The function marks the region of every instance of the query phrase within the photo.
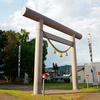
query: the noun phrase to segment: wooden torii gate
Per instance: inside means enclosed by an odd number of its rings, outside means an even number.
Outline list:
[[[76,53],[75,38],[80,39],[82,38],[82,35],[67,27],[51,19],[46,17],[46,16],[40,14],[26,7],[23,7],[21,11],[21,13],[22,15],[31,19],[37,21],[36,35],[35,54],[35,58],[34,73],[34,93],[33,93],[34,95],[41,94],[42,86],[42,75],[41,77],[42,73],[42,47],[43,37],[47,38],[46,37],[47,36],[49,39],[65,44],[71,46],[71,54],[72,68],[72,72],[73,88],[74,90],[78,89],[78,85],[77,72],[77,66],[76,57]],[[46,32],[45,33],[44,35],[43,29],[43,24],[44,24],[55,29],[60,31],[66,34],[70,35],[70,41],[67,40],[57,36],[51,34]],[[46,35],[45,37],[45,34],[47,34]]]

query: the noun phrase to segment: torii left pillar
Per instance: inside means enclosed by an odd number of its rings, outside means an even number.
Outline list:
[[[43,20],[39,20],[37,23],[36,32],[36,37],[35,50],[35,59],[34,72],[34,94],[33,92],[34,95],[41,94],[42,86],[42,75],[41,77],[42,73],[42,50],[43,36],[43,32],[40,30],[43,30]]]
[[[77,66],[76,53],[76,46],[75,39],[75,35],[74,33],[71,37],[70,35],[70,39],[73,43],[73,46],[71,48],[71,54],[72,68],[72,76],[73,86],[73,90],[77,90],[78,88],[78,84],[77,71]]]

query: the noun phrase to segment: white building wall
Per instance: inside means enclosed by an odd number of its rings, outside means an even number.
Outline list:
[[[85,78],[87,83],[87,80],[86,75],[90,75],[89,76],[88,80],[89,78],[89,83],[93,83],[93,79],[91,71],[91,63],[87,63],[86,65],[85,63]],[[100,75],[99,77],[98,73],[100,70],[100,62],[96,63],[93,63],[93,67],[95,70],[94,75],[95,73],[94,78],[94,79],[98,81],[99,83],[99,79]]]
[[[82,70],[77,73],[78,75],[78,83],[84,83],[85,76],[85,72],[86,71]],[[70,76],[70,83],[72,83],[72,76]]]
[[[92,76],[90,63],[86,63],[88,64],[85,64],[85,79],[87,84],[87,79],[86,75],[89,75],[88,80],[89,83],[93,83],[93,81]]]
[[[86,71],[82,70],[78,72],[78,83],[84,83],[85,77],[85,72]]]
[[[70,78],[70,83],[72,83],[72,76],[68,77]]]
[[[89,75],[88,81],[89,83],[93,83],[93,79],[91,71],[91,63],[87,63],[83,65],[85,66],[84,69],[85,70],[82,70],[78,72],[77,71],[78,79],[78,83],[84,83],[84,79],[85,79],[85,83],[87,83],[87,79],[86,75]],[[100,62],[96,62],[98,63],[93,63],[93,67],[95,70],[94,75],[95,73],[94,78],[96,80],[98,80],[96,81],[100,83],[100,75],[98,75],[98,72],[100,72]],[[70,76],[70,81],[72,84],[72,76]],[[80,79],[78,78],[81,77]]]

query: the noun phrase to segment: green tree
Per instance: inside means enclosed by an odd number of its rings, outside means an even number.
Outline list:
[[[43,56],[42,61],[42,73],[45,73],[45,69],[46,65],[45,66],[46,55],[48,54],[47,50],[48,44],[46,40],[43,40],[43,54],[42,58]],[[29,42],[32,46],[33,44],[35,48],[35,39],[35,38],[33,39]],[[34,51],[35,53],[35,49],[34,47]],[[34,55],[35,55],[35,54],[34,53]]]
[[[20,31],[20,35],[18,32],[16,35],[16,40],[19,41],[19,45],[21,45],[21,64],[20,62],[21,75],[22,79],[26,71],[27,75],[28,74],[30,78],[33,78],[34,68],[34,55],[35,51],[34,53],[35,49],[35,45],[32,40],[32,42],[29,41],[29,32],[25,32],[27,31],[25,29],[21,29]]]
[[[20,62],[21,76],[23,77],[25,73],[26,72],[29,76],[31,79],[33,77],[34,69],[34,52],[35,54],[34,49],[35,49],[34,45],[30,45],[27,43],[28,44],[24,43],[21,45],[21,62]]]
[[[6,53],[5,51],[4,53],[4,47],[6,46],[7,42],[7,37],[5,33],[5,31],[0,30],[0,65],[2,66],[3,63],[4,65],[4,60]]]
[[[46,56],[48,54],[47,50],[48,44],[46,40],[43,40],[43,58],[42,69],[42,73],[45,73],[45,69],[46,65],[45,64],[45,60],[47,59]]]
[[[29,39],[29,34],[31,33],[27,32],[26,31],[25,29],[21,29],[20,32],[21,36],[20,39],[21,43],[26,43]]]
[[[56,77],[56,72],[57,72],[59,68],[56,62],[56,64],[53,63],[53,70],[55,70],[55,75]]]
[[[21,54],[20,61],[20,70],[21,76],[23,79],[25,72],[30,76],[28,77],[33,78],[34,68],[34,63],[35,47],[35,38],[29,41],[29,32],[25,32],[27,31],[25,29],[21,29],[20,34],[19,32],[15,33],[15,31],[9,30],[11,31],[7,31],[5,32],[7,36],[8,41],[8,45],[5,46],[5,51],[7,51],[7,55],[4,67],[5,76],[6,75],[10,77],[10,75],[13,79],[14,81],[15,77],[19,76],[18,75],[18,55],[19,45],[21,45],[21,52],[20,56]],[[47,41],[43,40],[43,59],[42,70],[44,74],[45,70],[45,62],[44,62],[46,59],[47,52],[47,48],[48,46]]]
[[[65,79],[64,80],[65,83],[70,83],[70,78],[67,78]]]
[[[18,70],[17,72],[18,68],[18,46],[10,45],[8,47],[7,54],[8,56],[5,60],[5,64],[3,68],[6,76],[11,77],[11,78],[13,81],[14,83],[16,76],[17,78],[18,72],[17,74]]]
[[[8,52],[7,51],[9,46],[12,45],[16,46],[17,44],[17,42],[15,38],[16,38],[15,35],[16,37],[16,32],[11,30],[7,31],[5,31],[5,33],[7,37],[7,43],[4,48],[4,51]],[[6,55],[6,57],[7,57],[7,56]]]

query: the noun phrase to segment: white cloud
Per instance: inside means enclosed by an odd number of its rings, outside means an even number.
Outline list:
[[[88,43],[87,39],[88,33],[91,33],[93,40],[94,41],[96,41],[92,44],[93,49],[94,61],[96,61],[96,56],[95,58],[96,53],[96,49],[95,48],[97,47],[96,44],[100,43],[100,39],[95,37],[97,35],[100,33],[99,27],[100,25],[100,7],[100,2],[97,0],[96,2],[93,0],[83,0],[79,1],[75,0],[74,1],[72,0],[68,1],[70,0],[47,0],[47,2],[44,1],[46,0],[41,0],[41,2],[37,0],[28,0],[28,1],[27,5],[32,8],[32,9],[37,11],[59,22],[77,31],[83,35],[83,38],[81,40],[77,40],[76,46],[77,50],[77,62],[81,64],[83,63],[90,62],[89,50]],[[62,35],[60,35],[62,34],[54,30],[50,29],[46,27],[45,29],[49,32],[54,33],[57,35],[61,36],[62,37],[66,37]],[[52,42],[57,46],[60,50],[60,48],[65,49],[65,47],[55,43],[56,42]],[[49,56],[51,59],[50,55],[52,55],[53,54],[49,52]],[[55,62],[59,61],[57,62],[60,64],[59,60],[57,60]],[[68,60],[69,63],[72,63],[70,62],[72,61]],[[98,46],[98,49],[100,49],[100,46]],[[67,62],[61,60],[64,65],[63,61],[64,62]],[[96,42],[97,38],[99,40]],[[30,6],[29,4],[30,1]],[[62,59],[64,60],[63,57]],[[56,55],[55,58],[56,59]],[[32,6],[33,5],[35,6]],[[52,63],[52,60],[51,61]]]
[[[76,38],[77,59],[78,64],[83,64],[87,62],[90,62],[89,50],[87,38],[89,32],[92,36],[92,44],[94,61],[100,61],[100,52],[99,54],[100,48],[99,44],[100,42],[99,36],[100,32],[100,12],[100,1],[98,0],[60,0],[27,0],[26,6],[48,17],[53,19],[62,24],[76,31],[77,31],[83,35],[83,37],[81,40],[77,40]],[[5,23],[0,23],[0,27],[8,27],[8,26],[12,29],[18,30],[18,31],[22,28],[23,28],[30,32],[30,38],[35,37],[36,26],[36,22],[35,22],[30,19],[26,18],[22,16],[21,15],[20,11],[16,11],[15,13],[9,16],[10,18],[11,16],[12,20],[10,23],[3,24]],[[49,47],[49,53],[47,57],[48,57],[46,64],[49,66],[50,64],[51,66],[53,62],[57,62],[60,66],[61,65],[68,63],[71,64],[71,60],[70,55],[66,58],[59,58],[57,54],[56,56],[52,54],[53,49],[50,45]],[[69,39],[69,36],[61,34],[61,32],[59,32],[46,26],[44,26],[44,30],[50,33]],[[67,47],[68,46],[62,45],[57,44],[59,43],[53,42],[55,46],[61,50],[65,50]],[[10,2],[14,0],[9,0],[9,2]],[[7,0],[6,1],[8,2]],[[55,59],[52,59],[53,58]]]
[[[5,27],[7,26],[7,23],[1,23],[0,21],[0,26]]]
[[[11,18],[14,16],[10,15],[8,16]]]
[[[28,0],[27,4],[26,5],[32,9],[36,10],[36,6],[37,6],[35,1],[32,0]]]

